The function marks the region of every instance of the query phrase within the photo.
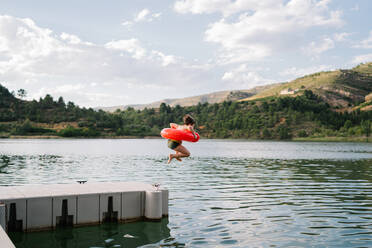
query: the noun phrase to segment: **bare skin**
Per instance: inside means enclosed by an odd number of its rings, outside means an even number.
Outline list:
[[[176,152],[176,154],[169,154],[168,165],[174,158],[177,159],[178,161],[182,161],[181,157],[182,158],[185,157],[189,157],[190,155],[190,153],[187,148],[182,145],[180,145],[174,149]]]
[[[181,158],[177,158],[175,159],[181,162],[183,160]],[[182,154],[180,152],[176,151],[176,154]]]
[[[190,153],[187,148],[182,145],[182,140],[180,144],[180,145],[173,149],[173,150],[177,152],[174,154],[169,154],[168,164],[175,158],[176,160],[181,161],[183,160],[181,158],[190,156]],[[170,123],[170,127],[172,128],[184,130],[190,130],[194,137],[195,139],[196,137],[196,135],[194,129],[195,124],[189,125],[179,125],[174,123]]]

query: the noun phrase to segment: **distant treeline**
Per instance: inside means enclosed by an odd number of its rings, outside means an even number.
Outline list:
[[[158,136],[161,129],[169,126],[170,122],[180,123],[184,114],[188,113],[194,116],[197,121],[197,129],[203,137],[212,138],[241,138],[264,139],[290,139],[296,137],[320,137],[339,136],[344,137],[359,136],[369,136],[371,131],[372,111],[336,112],[311,91],[306,90],[302,96],[270,98],[254,101],[233,102],[229,101],[213,104],[204,103],[189,107],[176,106],[172,107],[162,103],[158,109],[152,109],[137,110],[130,108],[112,113],[79,107],[71,102],[65,103],[62,97],[55,101],[49,94],[37,101],[25,101],[17,98],[4,87],[0,85],[0,136],[15,135],[57,135],[65,137],[129,136]],[[68,125],[62,129],[55,128],[60,122]],[[45,124],[50,124],[48,129]]]

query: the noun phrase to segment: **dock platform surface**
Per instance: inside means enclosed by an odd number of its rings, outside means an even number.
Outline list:
[[[144,183],[138,182],[88,182],[84,184],[50,184],[15,186],[0,186],[0,224],[5,231],[34,231],[48,229],[52,229],[61,226],[73,226],[97,224],[107,222],[120,222],[140,220],[144,219],[159,220],[164,216],[168,216],[168,190]]]
[[[101,194],[106,193],[134,192],[143,191],[149,191],[154,190],[154,186],[145,183],[137,182],[98,182],[90,183],[89,182],[82,184],[41,184],[35,185],[13,186],[0,186],[0,200],[19,199],[26,198],[55,197],[59,196],[76,195]]]
[[[0,247],[3,248],[15,248],[14,244],[11,241],[1,226],[0,227]]]

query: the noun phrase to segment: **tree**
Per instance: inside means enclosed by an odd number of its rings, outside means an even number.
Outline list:
[[[22,99],[26,97],[27,95],[27,94],[26,90],[22,89],[20,89],[17,91],[17,95]]]
[[[265,127],[262,132],[262,137],[265,139],[267,139],[271,137],[271,134],[269,130]]]
[[[310,100],[315,100],[316,98],[316,97],[312,91],[310,90],[305,90],[304,93],[305,97]]]
[[[361,125],[361,129],[362,127],[363,132],[366,136],[366,139],[368,143],[368,137],[370,136],[371,130],[371,121],[369,120],[362,120]]]
[[[279,139],[283,140],[290,139],[292,136],[290,132],[290,129],[286,126],[280,125],[277,130],[279,137]]]
[[[64,108],[66,105],[62,96],[60,96],[58,100],[58,104],[59,106]]]
[[[344,124],[344,127],[347,131],[351,126],[352,128],[352,122],[350,120],[346,120]]]
[[[266,113],[269,109],[269,105],[265,100],[262,104],[262,108]]]
[[[47,94],[42,101],[44,109],[45,108],[53,108],[54,104],[54,101],[52,96],[48,94]]]
[[[298,137],[308,137],[308,135],[306,131],[304,130],[300,130],[298,133]]]
[[[163,102],[162,102],[159,108],[160,113],[170,113],[171,111],[171,107],[165,103]]]
[[[70,110],[74,109],[75,108],[75,104],[73,102],[69,101],[67,104],[67,108]]]

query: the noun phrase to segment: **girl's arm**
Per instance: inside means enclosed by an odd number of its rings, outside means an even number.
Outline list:
[[[195,133],[194,128],[191,126],[189,126],[189,130],[190,130],[194,137],[195,140],[197,137]]]
[[[176,129],[177,129],[178,125],[179,124],[174,123],[170,123],[170,127]]]

